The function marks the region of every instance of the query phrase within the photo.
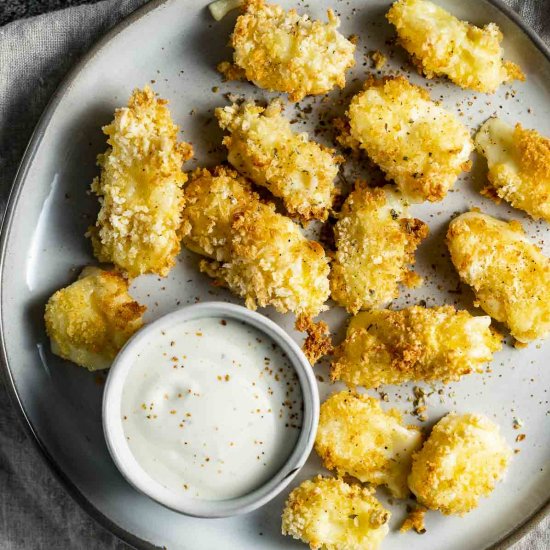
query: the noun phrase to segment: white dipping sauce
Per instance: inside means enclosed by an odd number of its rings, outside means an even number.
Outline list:
[[[206,500],[219,500],[243,496],[260,486],[278,472],[295,447],[302,423],[302,395],[297,375],[279,346],[263,333],[237,320],[214,317],[183,322],[152,337],[148,346],[137,357],[129,372],[123,389],[121,411],[126,439],[135,458],[149,476],[170,490]]]

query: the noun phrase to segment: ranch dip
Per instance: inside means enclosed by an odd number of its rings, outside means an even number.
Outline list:
[[[130,449],[139,464],[149,476],[171,491],[206,500],[221,500],[245,495],[262,485],[278,472],[290,455],[299,437],[302,419],[302,395],[297,375],[280,347],[262,332],[235,319],[214,317],[186,321],[154,334],[149,343],[136,358],[129,372],[123,389],[121,409],[124,431]]]

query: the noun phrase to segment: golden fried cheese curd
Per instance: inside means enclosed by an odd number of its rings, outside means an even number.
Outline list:
[[[340,479],[318,476],[313,479],[305,481],[291,492],[286,502],[282,517],[282,533],[309,544],[311,549],[336,550],[377,550],[390,529],[388,523],[391,515],[373,495],[373,490],[356,484],[350,485]]]
[[[449,413],[436,424],[421,450],[413,455],[412,470],[408,479],[409,487],[422,505],[434,510],[438,510],[447,515],[452,514],[463,515],[478,506],[479,497],[487,497],[493,490],[496,484],[504,475],[513,452],[501,434],[498,426],[485,416],[478,414],[463,414]]]
[[[353,317],[348,327],[345,341],[337,348],[331,368],[331,380],[342,380],[352,387],[359,385],[369,388],[375,388],[382,384],[400,384],[410,381],[457,381],[461,376],[475,372],[482,372],[483,365],[491,360],[493,353],[501,349],[501,337],[490,328],[491,319],[487,316],[473,316],[464,310],[457,310],[450,305],[429,308],[414,306],[396,311],[385,309],[362,312]]]
[[[523,73],[517,65],[509,61],[503,61],[501,43],[503,36],[497,25],[490,23],[481,28],[460,20],[442,8],[431,2],[424,0],[399,0],[392,5],[386,16],[388,20],[396,29],[400,43],[411,56],[414,63],[422,74],[429,78],[436,76],[445,76],[458,86],[481,92],[492,93],[503,83],[516,79],[525,80]]]
[[[505,222],[479,212],[472,211],[459,216],[452,221],[447,232],[447,241],[452,261],[461,279],[473,288],[476,298],[476,304],[494,319],[505,324],[515,339],[522,343],[527,343],[535,339],[544,338],[550,333],[550,259],[543,254],[538,247],[531,243],[525,235],[520,223],[516,221]]]
[[[410,471],[412,454],[422,446],[422,436],[420,430],[415,426],[403,424],[401,413],[395,408],[384,413],[378,400],[367,395],[346,391],[341,391],[330,396],[321,406],[315,448],[327,469],[336,471],[339,476],[351,475],[362,482],[367,482],[373,485],[386,485],[395,498],[405,498],[409,493],[407,478]]]
[[[494,117],[489,119],[483,124],[475,137],[476,147],[479,153],[486,157],[488,165],[488,177],[490,185],[481,192],[485,195],[508,201],[513,207],[523,210],[536,219],[541,218],[550,223],[550,139],[533,130],[524,129],[519,123],[512,127],[500,119]]]
[[[45,309],[45,318],[46,332],[50,338],[52,352],[92,371],[108,368],[119,351],[133,333],[143,325],[142,316],[146,308],[134,301],[128,292],[128,281],[118,273],[106,271],[92,267],[86,267],[82,272],[78,280],[70,285],[54,293],[49,299]]]
[[[253,309],[270,305],[283,313],[290,311],[300,315],[314,316],[324,309],[324,303],[329,296],[328,261],[321,244],[306,239],[298,226],[288,218],[276,212],[273,204],[261,202],[258,195],[252,191],[248,181],[229,168],[218,167],[212,172],[202,168],[193,172],[185,189],[186,203],[183,213],[183,242],[189,249],[209,258],[201,262],[200,269],[245,299],[247,307]]]
[[[412,202],[439,201],[443,199],[462,171],[470,169],[469,156],[474,147],[468,129],[456,116],[431,100],[427,90],[410,83],[404,76],[379,78],[370,78],[365,82],[364,89],[352,98],[347,114],[349,121],[349,136],[341,136],[339,141],[356,149],[362,149],[385,173],[387,179],[395,182],[407,200]]]
[[[342,158],[334,155],[334,151],[308,139],[308,134],[292,132],[290,123],[282,114],[282,104],[276,99],[266,109],[251,103],[238,104],[216,109],[215,113],[221,128],[231,133],[222,140],[228,151],[228,160],[239,172],[248,177],[255,183],[268,189],[275,196],[281,198],[288,213],[305,221],[312,219],[326,220],[331,207],[335,190],[334,183]]]
[[[389,187],[369,189],[364,183],[358,182],[355,189],[345,201],[334,229],[336,251],[330,274],[331,295],[335,302],[345,307],[351,313],[384,305],[399,295],[398,286],[401,282],[414,287],[421,279],[407,267],[415,262],[414,253],[420,241],[428,235],[428,226],[422,221],[407,217],[407,205],[400,195]]]
[[[182,163],[193,155],[191,145],[177,141],[178,127],[173,123],[165,100],[156,98],[149,86],[141,90],[136,89],[131,96],[127,107],[116,109],[113,122],[103,128],[109,147],[105,153],[98,156],[98,164],[101,168],[101,175],[92,182],[92,190],[99,198],[101,206],[96,223],[88,232],[92,239],[95,256],[102,262],[112,262],[132,278],[145,273],[154,273],[165,277],[173,265],[180,248],[181,210],[183,206],[183,185],[187,178],[182,171]]]
[[[246,78],[257,86],[268,90],[288,93],[291,101],[299,101],[306,95],[324,94],[336,86],[344,88],[346,71],[355,64],[354,57],[355,45],[338,32],[339,20],[332,10],[328,10],[328,23],[310,19],[307,15],[300,16],[294,9],[286,12],[279,6],[274,4],[267,4],[262,0],[247,0],[244,4],[244,13],[237,19],[230,43],[234,50],[233,60],[235,65],[243,71]],[[222,63],[218,68],[230,78],[235,69],[228,63]]]

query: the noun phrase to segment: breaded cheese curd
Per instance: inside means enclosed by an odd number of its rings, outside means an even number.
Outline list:
[[[325,309],[324,303],[329,296],[328,261],[321,244],[306,239],[298,226],[288,218],[276,212],[273,204],[261,202],[258,195],[252,191],[249,182],[229,168],[218,167],[212,172],[202,168],[193,172],[185,189],[186,203],[183,213],[183,242],[189,249],[209,258],[200,262],[200,269],[245,299],[246,306],[252,309],[272,305],[281,313],[289,312],[312,317]]]
[[[496,24],[490,23],[481,28],[458,19],[442,8],[431,2],[424,0],[399,0],[393,4],[386,16],[388,20],[396,29],[400,43],[411,56],[419,71],[428,78],[436,76],[445,76],[458,86],[486,93],[493,93],[503,83],[516,79],[525,80],[525,76],[517,65],[509,61],[504,61],[501,45],[503,35]]]
[[[526,236],[520,223],[516,221],[506,222],[494,218],[488,215],[472,211],[459,216],[452,221],[447,232],[447,241],[452,261],[461,279],[473,288],[476,298],[475,305],[479,306],[494,319],[505,324],[515,339],[524,344],[539,338],[545,338],[550,332],[550,259],[543,255],[539,248],[530,242]]]
[[[493,490],[496,484],[504,475],[513,452],[501,434],[499,427],[485,416],[477,414],[467,414],[461,415],[450,413],[441,419],[434,427],[429,437],[420,451],[413,456],[412,470],[408,479],[409,487],[422,505],[434,510],[438,510],[447,515],[454,514],[462,515],[477,507],[480,497],[487,497]]]
[[[410,381],[455,381],[472,372],[482,372],[483,365],[492,360],[492,354],[502,348],[500,335],[490,329],[491,318],[487,316],[473,316],[464,310],[457,310],[450,305],[429,308],[414,306],[397,311],[385,309],[362,312],[351,319],[345,341],[337,348],[331,368],[331,380],[342,380],[352,387],[359,385],[369,388],[375,388],[382,384],[400,384]]]
[[[420,241],[428,235],[428,226],[420,220],[407,217],[407,205],[400,195],[389,187],[369,189],[365,184],[358,182],[355,189],[345,201],[334,229],[336,251],[330,274],[331,296],[338,303],[354,314],[361,309],[368,309],[386,304],[399,295],[398,286],[400,282],[410,286],[416,286],[422,279],[407,267],[415,262],[414,253]]]
[[[409,493],[407,478],[410,471],[412,454],[422,446],[421,432],[416,426],[404,425],[401,413],[395,408],[384,413],[378,400],[367,395],[344,391],[332,395],[321,405],[318,431],[315,444],[315,448],[327,469],[336,471],[339,476],[351,475],[362,482],[367,482],[373,485],[386,485],[395,498],[405,498]]]
[[[462,171],[470,169],[469,155],[473,149],[473,143],[468,130],[456,116],[431,100],[427,90],[410,83],[404,76],[379,79],[370,78],[365,82],[364,90],[353,97],[348,110],[349,134],[339,137],[342,143],[356,149],[362,149],[385,173],[387,179],[395,182],[407,200],[412,202],[439,201],[443,199]]]
[[[132,334],[143,325],[142,316],[146,308],[135,301],[128,293],[128,281],[118,273],[106,271],[92,267],[86,267],[77,281],[53,294],[48,301],[45,311],[46,332],[50,338],[52,353],[69,360],[91,371],[108,368],[121,348]]]
[[[498,118],[490,118],[483,124],[475,137],[476,147],[479,153],[486,157],[488,165],[488,177],[490,185],[482,191],[484,195],[509,202],[513,207],[523,210],[535,219],[542,218],[550,223],[550,139],[543,136],[534,130],[525,129],[518,123],[513,127]]]
[[[356,484],[350,485],[340,479],[318,476],[313,479],[305,481],[291,492],[286,502],[282,517],[282,534],[291,536],[308,544],[312,550],[377,550],[390,529],[388,523],[391,515],[373,495],[373,490]]]
[[[355,64],[354,57],[355,45],[337,31],[340,23],[332,10],[328,10],[328,23],[310,19],[307,15],[300,16],[294,9],[286,12],[279,6],[274,4],[267,4],[262,0],[247,0],[244,4],[244,12],[237,20],[230,44],[234,49],[233,63],[243,72],[245,77],[259,87],[269,90],[288,93],[291,101],[299,101],[306,95],[324,94],[336,86],[344,88],[346,71]],[[217,68],[229,78],[234,78],[236,72],[234,67],[225,61]]]
[[[331,207],[335,190],[334,183],[342,158],[334,155],[334,151],[308,139],[307,133],[296,133],[292,131],[290,123],[282,114],[282,103],[276,99],[266,109],[252,103],[236,104],[215,110],[221,128],[231,133],[222,140],[228,151],[228,160],[239,172],[248,177],[256,184],[266,187],[275,196],[281,198],[288,213],[305,221],[313,219],[326,220]]]
[[[180,249],[181,210],[183,206],[183,185],[187,178],[182,171],[182,164],[192,156],[192,149],[190,145],[177,140],[178,127],[173,123],[165,100],[156,98],[149,86],[141,90],[136,89],[131,96],[127,107],[116,109],[113,122],[103,128],[110,146],[104,154],[98,156],[98,164],[101,168],[101,175],[92,182],[92,190],[99,198],[101,206],[96,223],[89,231],[92,241],[95,255],[99,261],[113,263],[132,278],[148,272],[166,277]]]

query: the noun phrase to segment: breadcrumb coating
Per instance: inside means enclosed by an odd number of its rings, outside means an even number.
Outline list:
[[[309,544],[311,549],[336,550],[377,550],[389,531],[388,522],[391,515],[373,495],[373,490],[355,485],[349,485],[340,479],[317,476],[313,479],[305,481],[291,492],[287,500],[282,516],[282,533]]]
[[[450,305],[430,308],[414,306],[397,311],[385,309],[359,313],[350,322],[345,340],[336,350],[331,369],[331,380],[342,380],[350,386],[361,385],[367,388],[375,388],[382,384],[400,384],[410,381],[455,381],[472,372],[481,372],[484,364],[492,359],[492,354],[502,348],[500,335],[490,328],[490,316],[473,316],[464,310],[457,310]]]
[[[397,192],[392,191],[389,187],[371,189],[359,181],[355,189],[345,201],[334,229],[336,252],[331,268],[330,280],[332,298],[350,312],[354,314],[361,309],[368,309],[384,305],[399,295],[398,287],[399,283],[414,284],[422,280],[407,267],[415,262],[414,253],[420,241],[428,235],[428,226],[422,221],[412,218],[407,218],[407,204]]]
[[[525,76],[517,65],[509,61],[504,61],[501,45],[503,36],[497,24],[490,23],[481,28],[458,19],[442,8],[426,0],[399,0],[393,4],[386,16],[389,22],[395,26],[400,43],[411,56],[419,71],[428,78],[436,76],[445,76],[458,86],[481,92],[492,93],[503,83],[516,79],[525,80]]]
[[[452,261],[461,279],[473,288],[476,298],[476,305],[480,307],[494,319],[505,324],[510,330],[513,337],[520,342],[527,343],[535,339],[544,338],[550,333],[550,259],[543,255],[539,248],[530,242],[524,234],[521,224],[517,221],[505,222],[479,212],[472,211],[459,216],[452,221],[447,232],[447,241]]]
[[[467,414],[461,415],[450,413],[440,420],[435,426],[421,450],[414,455],[412,469],[408,479],[409,487],[420,503],[431,509],[438,510],[447,515],[452,514],[463,515],[478,506],[479,497],[487,497],[493,490],[496,484],[504,475],[513,452],[501,434],[499,427],[485,416],[477,414]]]
[[[273,204],[261,202],[258,195],[252,191],[249,182],[230,169],[218,166],[212,173],[205,169],[200,169],[193,172],[185,189],[186,205],[183,211],[183,242],[189,249],[209,258],[201,262],[200,269],[245,299],[246,306],[252,309],[272,305],[281,313],[290,311],[300,315],[313,317],[325,309],[324,303],[329,296],[328,261],[321,244],[306,239],[297,225],[288,218],[275,212]]]
[[[335,191],[334,184],[342,158],[334,155],[334,151],[308,139],[307,133],[293,133],[290,123],[282,114],[282,103],[276,99],[266,109],[252,103],[236,104],[215,110],[221,128],[231,133],[222,140],[228,151],[228,160],[239,172],[248,177],[256,184],[266,187],[275,196],[281,198],[288,213],[306,222],[312,219],[326,220],[331,207]]]
[[[338,139],[342,144],[357,149],[362,149],[385,173],[386,179],[394,181],[409,202],[441,201],[462,171],[469,171],[471,164],[468,158],[474,147],[469,132],[456,116],[431,100],[427,90],[410,83],[404,76],[379,78],[368,78],[363,90],[352,98],[347,114],[349,121],[349,136],[346,132]]]
[[[98,156],[98,164],[101,168],[101,175],[92,182],[92,190],[99,198],[101,206],[95,226],[89,229],[95,255],[99,261],[112,263],[132,277],[151,272],[166,277],[180,250],[180,239],[181,211],[183,204],[183,185],[187,178],[182,171],[182,164],[192,156],[192,149],[190,145],[177,140],[178,127],[172,121],[165,100],[156,98],[152,90],[147,86],[142,90],[136,89],[131,96],[127,107],[117,109],[112,123],[102,129],[108,137],[109,147],[105,153]]]
[[[542,218],[550,223],[550,139],[543,136],[536,131],[525,129],[518,123],[514,128],[497,118],[490,118],[482,125],[475,138],[476,145],[478,152],[486,157],[488,164],[488,177],[490,185],[482,191],[482,194],[507,201],[514,207],[525,211],[535,219]]]
[[[50,338],[52,352],[92,371],[108,368],[121,348],[132,334],[143,325],[142,316],[146,308],[132,299],[128,292],[128,281],[119,274],[91,267],[83,270],[78,280],[67,287],[57,291],[49,299],[45,309],[45,318],[46,332]]]
[[[394,408],[384,413],[378,400],[363,394],[346,391],[342,391],[332,395],[321,405],[318,431],[315,444],[315,448],[327,469],[336,471],[339,476],[351,475],[362,482],[367,482],[376,485],[386,485],[395,498],[405,498],[409,493],[407,478],[410,471],[412,454],[422,446],[421,431],[414,425],[405,426],[400,412]]]
[[[237,20],[230,44],[234,49],[234,64],[243,70],[247,79],[259,87],[269,90],[288,93],[291,101],[299,101],[306,95],[324,94],[336,86],[344,87],[346,70],[355,64],[354,57],[355,45],[337,31],[340,23],[332,10],[328,10],[328,23],[312,20],[306,15],[300,16],[294,9],[286,12],[279,6],[274,4],[267,4],[262,0],[246,0],[244,7],[244,12]],[[228,75],[229,64],[225,63],[219,69]]]

